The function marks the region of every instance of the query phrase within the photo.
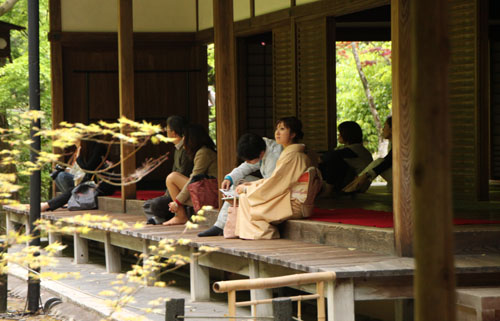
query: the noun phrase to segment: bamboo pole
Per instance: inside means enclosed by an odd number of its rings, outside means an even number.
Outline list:
[[[236,315],[236,291],[233,290],[228,292],[228,311],[229,317],[235,317]],[[228,319],[231,321],[235,321],[235,319],[233,318]]]
[[[257,300],[245,301],[237,302],[235,306],[239,307],[262,304],[271,304],[274,299],[275,298],[272,298],[268,299],[263,299]],[[298,302],[307,300],[311,300],[318,299],[320,295],[318,294],[312,294],[310,295],[302,295],[287,297],[288,298],[292,300],[294,302],[298,301]]]
[[[214,283],[213,290],[218,293],[221,293],[238,290],[262,289],[271,288],[275,288],[287,286],[298,285],[335,280],[336,276],[335,272],[317,272],[315,273],[311,273],[297,274],[285,276],[269,278],[262,278],[245,280],[223,281]]]
[[[320,321],[325,321],[325,306],[324,287],[324,281],[322,281],[316,283],[317,292],[319,296],[317,299],[317,320]]]

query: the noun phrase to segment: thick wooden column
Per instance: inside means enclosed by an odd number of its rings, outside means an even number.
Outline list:
[[[62,46],[59,37],[62,30],[61,15],[61,0],[50,0],[49,4],[50,24],[50,42],[51,58],[50,56],[51,64],[51,76],[52,128],[58,128],[60,122],[64,121],[63,73]],[[53,153],[62,154],[63,151],[59,148],[53,148]],[[53,195],[55,198],[56,187],[55,182],[52,182],[52,187]]]
[[[451,145],[448,83],[449,53],[449,9],[447,0],[420,0],[411,2],[410,13],[411,29],[412,75],[410,108],[411,112],[411,127],[412,167],[411,184],[414,215],[414,249],[416,269],[415,274],[415,315],[417,321],[432,320],[455,320],[455,285],[453,251],[452,218],[451,185]]]
[[[235,54],[235,43],[233,27],[233,0],[213,0],[214,26],[215,50],[216,101],[217,141],[218,175],[219,181],[236,166],[237,123],[238,122],[236,106],[236,77]]]
[[[393,177],[393,200],[395,248],[399,256],[412,256],[413,252],[412,243],[412,229],[413,223],[411,203],[410,178],[410,98],[411,60],[410,27],[409,14],[410,0],[391,0],[391,28],[392,50],[392,71],[393,105],[392,112],[393,116],[392,123]]]
[[[119,98],[120,108],[119,113],[121,117],[125,117],[129,119],[135,119],[134,100],[134,91],[133,38],[133,21],[132,0],[118,0],[119,13],[118,44],[119,74]],[[135,156],[132,156],[121,164],[121,173],[122,179],[128,176],[135,171]],[[135,184],[128,186],[122,186],[122,210],[125,211],[125,200],[135,198]],[[134,146],[130,146],[120,143],[120,157],[122,161],[128,155],[134,150]]]

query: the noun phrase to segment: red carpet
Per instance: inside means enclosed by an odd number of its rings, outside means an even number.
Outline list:
[[[389,212],[361,209],[325,209],[315,208],[312,216],[308,218],[309,220],[328,222],[354,225],[367,226],[385,228],[391,228],[394,226],[393,217],[393,213]],[[454,224],[457,225],[486,224],[500,224],[500,221],[479,219],[454,219]]]
[[[161,196],[165,194],[165,191],[144,190],[139,190],[137,191],[136,192],[136,199],[139,200],[146,200]],[[110,194],[111,197],[120,198],[121,196],[121,192],[119,191],[115,191],[111,196]]]

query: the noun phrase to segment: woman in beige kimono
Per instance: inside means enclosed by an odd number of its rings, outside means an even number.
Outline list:
[[[279,238],[279,232],[273,224],[279,223],[285,220],[302,217],[302,204],[291,196],[291,187],[298,182],[299,178],[311,164],[309,157],[304,153],[305,145],[297,143],[303,137],[301,121],[295,117],[286,117],[277,121],[275,133],[275,139],[277,143],[282,145],[284,149],[276,163],[276,167],[271,177],[238,186],[235,191],[239,194],[239,207],[237,212],[236,235],[243,239],[268,239]]]

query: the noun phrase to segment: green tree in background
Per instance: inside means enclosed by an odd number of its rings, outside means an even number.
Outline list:
[[[16,116],[29,109],[28,54],[28,35],[26,31],[15,31],[14,29],[11,33],[11,47],[12,63],[8,62],[0,68],[0,118],[4,119],[5,124],[0,124],[0,127],[9,127],[13,128],[18,126]],[[46,114],[41,120],[41,128],[51,128],[50,61],[50,45],[47,40],[49,25],[48,0],[40,0],[40,99],[41,109]],[[18,25],[28,28],[27,0],[20,0],[7,12],[0,17],[2,21]],[[50,168],[48,166],[42,170],[42,199],[48,199],[51,185],[51,181],[49,175]],[[19,196],[21,201],[26,202],[28,198],[29,192],[27,187],[20,191]],[[29,177],[25,176],[20,176],[18,183],[22,186],[29,186]],[[46,140],[42,140],[42,150],[50,150],[50,145]],[[24,150],[22,157],[25,161],[29,159],[29,150]],[[19,128],[28,131],[30,128]]]
[[[372,98],[373,106],[382,126],[387,116],[391,114],[392,104],[391,42],[336,42],[336,49],[337,124],[350,120],[356,121],[362,128],[366,147],[374,154],[379,150],[380,134],[380,126],[374,117],[373,109],[371,110],[370,102],[367,96],[367,92],[360,77],[359,67],[364,75]],[[357,53],[361,65],[357,67],[355,57]],[[385,150],[381,150],[379,156],[385,156]]]

